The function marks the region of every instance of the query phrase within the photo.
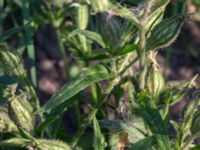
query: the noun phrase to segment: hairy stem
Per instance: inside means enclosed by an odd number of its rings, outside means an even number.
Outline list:
[[[146,64],[146,57],[145,53],[146,49],[146,44],[145,29],[146,23],[148,18],[147,18],[152,6],[154,2],[154,0],[147,0],[146,3],[146,5],[143,16],[142,17],[140,20],[139,29],[139,41],[140,57],[140,65],[141,71],[139,79],[140,81],[140,89],[143,90],[145,86],[145,79],[147,67]]]

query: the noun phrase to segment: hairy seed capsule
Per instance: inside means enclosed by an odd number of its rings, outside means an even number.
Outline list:
[[[151,51],[150,51],[148,56],[150,61],[150,65],[148,69],[148,71],[146,77],[146,88],[147,92],[153,99],[157,99],[159,95],[163,89],[164,85],[164,80],[162,75],[159,69],[158,65],[156,61],[156,54],[158,53]]]
[[[179,16],[177,17],[173,17],[166,19],[165,19],[159,23],[159,24],[155,26],[151,32],[151,35],[147,41],[147,50],[151,50],[159,48],[163,48],[168,46],[174,42],[178,35],[183,24],[185,19],[184,18],[183,16]]]
[[[17,126],[12,122],[8,114],[8,112],[6,108],[4,107],[0,107],[0,133],[14,133],[18,132]]]
[[[22,96],[17,96],[19,97],[13,97],[10,99],[9,108],[10,106],[9,111],[10,111],[9,114],[12,120],[16,123],[18,127],[20,127],[29,132],[32,132],[34,129],[35,122],[33,112],[33,108],[29,102],[28,102],[26,98]]]
[[[39,150],[70,150],[70,147],[66,144],[60,141],[55,140],[51,140],[39,139],[40,140],[36,140],[36,149]]]
[[[23,149],[28,147],[28,146],[31,142],[30,140],[21,138],[10,138],[12,139],[5,140],[0,142],[0,149],[2,149],[2,148],[7,150],[8,148],[8,150],[16,148],[16,149],[23,148]]]
[[[4,70],[6,72],[11,75],[16,77],[19,78],[19,77],[22,78],[26,75],[26,73],[23,66],[22,62],[17,52],[13,50],[14,49],[7,44],[5,43],[0,43],[0,65]]]
[[[86,5],[81,5],[76,9],[78,9],[77,12],[77,28],[83,30],[87,28],[89,16],[88,13],[89,13],[88,10],[88,6]]]
[[[190,129],[192,134],[196,136],[199,136],[200,134],[200,110],[197,110],[194,115],[192,120],[192,124],[191,129]]]
[[[107,0],[91,0],[92,10],[93,8],[94,13],[102,12],[108,9],[109,3],[109,1]]]

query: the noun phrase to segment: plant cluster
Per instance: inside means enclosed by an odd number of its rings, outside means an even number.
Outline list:
[[[161,69],[156,57],[158,50],[169,46],[175,41],[187,16],[184,5],[183,4],[180,13],[174,16],[163,19],[166,6],[169,4],[170,0],[146,0],[139,3],[134,7],[125,6],[114,1],[102,0],[48,0],[50,1],[6,0],[3,11],[6,11],[9,7],[18,9],[22,11],[22,28],[12,11],[4,16],[10,16],[17,26],[2,34],[0,38],[0,65],[3,73],[14,79],[16,83],[15,86],[11,86],[0,84],[1,88],[0,111],[0,149],[11,150],[11,149],[48,150],[69,150],[67,149],[87,150],[91,149],[100,150],[106,149],[121,150],[127,149],[134,150],[172,150],[184,150],[191,149],[196,150],[200,148],[194,141],[200,134],[200,127],[199,92],[197,89],[191,97],[189,102],[180,114],[181,120],[172,120],[169,110],[170,106],[180,101],[190,91],[200,87],[196,82],[197,75],[193,77],[190,81],[166,81],[162,74]],[[28,77],[27,72],[24,67],[21,55],[26,49],[28,53],[28,57],[34,61],[34,46],[32,37],[35,30],[43,23],[48,23],[55,29],[55,33],[60,52],[63,60],[67,76],[70,80],[41,107],[35,90],[36,82],[36,75],[35,65],[30,68],[31,81]],[[62,116],[65,111],[73,106],[75,110],[75,118],[77,125],[77,132],[73,135],[67,135],[63,130],[61,126]],[[75,77],[72,76],[66,55],[65,45],[75,61],[83,63]],[[5,40],[11,35],[17,32],[22,39],[17,50],[8,44]],[[78,104],[80,100],[88,103],[89,112],[86,114],[81,113]],[[109,111],[114,112],[115,118],[110,120]],[[173,128],[174,132],[169,132],[169,128]],[[89,92],[81,92],[87,88]]]

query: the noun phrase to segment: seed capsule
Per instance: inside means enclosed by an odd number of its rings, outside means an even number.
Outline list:
[[[200,110],[197,110],[193,117],[191,129],[190,129],[192,134],[196,136],[199,136],[200,134]]]
[[[36,146],[35,146],[37,150],[70,150],[70,147],[66,144],[60,141],[55,140],[51,140],[39,139],[40,140],[36,140]]]
[[[159,48],[163,48],[168,46],[173,43],[176,39],[180,32],[180,30],[185,20],[183,16],[178,16],[180,17],[173,17],[165,19],[159,23],[159,24],[155,26],[151,32],[151,35],[147,41],[147,50],[151,50]]]
[[[25,71],[21,60],[20,57],[17,52],[13,50],[14,49],[5,43],[0,43],[0,65],[4,70],[6,72],[11,75],[16,77],[19,78],[19,77],[22,78],[27,75]]]
[[[147,92],[153,99],[157,99],[157,98],[163,89],[164,84],[164,80],[162,75],[159,69],[158,65],[156,61],[156,57],[157,53],[152,51],[150,51],[148,55],[148,57],[150,61],[150,63],[146,77],[146,88]]]
[[[10,111],[9,114],[11,118],[16,124],[19,128],[20,127],[29,132],[32,132],[34,129],[35,122],[33,112],[33,108],[30,103],[29,103],[25,97],[21,96],[17,96],[10,98],[9,108],[10,106],[9,111]]]
[[[1,148],[8,150],[12,149],[12,150],[16,148],[17,149],[21,148],[24,149],[28,148],[28,146],[31,142],[30,140],[21,138],[10,138],[12,139],[5,140],[0,142],[0,149],[3,149]]]
[[[90,3],[91,1],[92,8],[94,12],[95,13],[102,12],[108,9],[109,3],[109,1],[107,0],[91,0]]]
[[[89,13],[88,10],[88,6],[86,5],[80,5],[77,9],[77,28],[83,30],[87,28],[89,16],[88,13]]]
[[[0,107],[0,133],[14,133],[18,132],[17,126],[13,123],[9,117],[7,109],[4,107]]]

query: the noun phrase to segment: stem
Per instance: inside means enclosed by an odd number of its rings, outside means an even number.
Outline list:
[[[91,95],[93,100],[96,106],[97,103],[98,105],[98,98],[97,94],[96,85],[94,84],[93,83],[90,87]]]
[[[34,107],[36,108],[34,108],[36,111],[39,110],[40,106],[39,100],[38,99],[34,88],[30,82],[29,81],[27,77],[23,77],[22,79],[21,77],[21,80],[24,85],[27,92],[30,93],[32,102]]]
[[[25,27],[24,37],[24,41],[26,45],[28,57],[29,58],[30,72],[32,82],[34,86],[35,87],[36,87],[37,81],[36,75],[35,58],[35,51],[33,41],[32,35],[33,33],[31,28],[25,26],[28,22],[30,18],[29,7],[29,1],[27,0],[23,0],[23,7],[22,12],[23,20],[23,24]]]
[[[56,28],[55,30],[56,38],[60,53],[64,64],[65,73],[68,78],[69,78],[68,63],[66,56],[66,54],[63,42],[62,41],[61,35],[59,29]]]
[[[74,105],[75,112],[77,125],[79,128],[81,124],[81,117],[80,113],[79,104],[76,102]]]
[[[148,15],[154,2],[154,0],[147,0],[146,3],[146,7],[144,11],[144,13],[140,21],[139,28],[139,41],[140,57],[140,64],[141,72],[139,77],[140,83],[140,89],[143,90],[145,86],[145,79],[147,67],[146,64],[146,57],[145,53],[146,49],[146,45],[145,28],[146,24]]]

